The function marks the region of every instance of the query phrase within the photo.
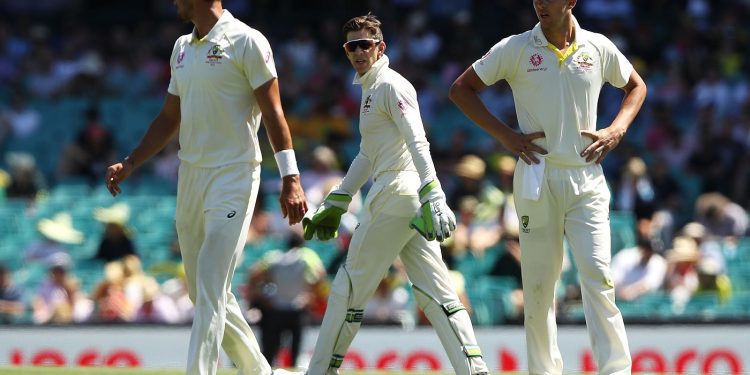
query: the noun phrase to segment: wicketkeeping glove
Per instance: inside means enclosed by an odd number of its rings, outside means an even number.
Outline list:
[[[311,240],[315,234],[318,240],[326,241],[337,237],[342,215],[347,212],[348,206],[352,199],[350,195],[341,190],[333,190],[326,198],[321,206],[311,215],[306,215],[302,221],[305,240]]]
[[[410,222],[410,227],[416,230],[429,241],[436,239],[441,242],[450,237],[456,226],[456,220],[453,211],[448,207],[445,195],[440,186],[438,180],[432,180],[419,189],[419,195],[421,206],[414,218]]]

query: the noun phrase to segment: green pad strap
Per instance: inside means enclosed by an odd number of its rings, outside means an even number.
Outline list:
[[[329,366],[333,368],[339,368],[341,365],[344,359],[344,356],[342,355],[333,354],[330,363],[329,361]]]
[[[452,301],[442,304],[441,306],[448,317],[460,311],[465,309],[464,305],[461,302],[457,301]]]
[[[346,318],[346,322],[353,323],[358,323],[362,322],[364,313],[364,309],[349,309],[347,312]]]
[[[472,357],[482,357],[482,354],[479,346],[473,345],[467,345],[463,346],[464,351],[467,357],[471,358]]]

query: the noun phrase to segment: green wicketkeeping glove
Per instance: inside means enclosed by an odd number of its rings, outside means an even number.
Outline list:
[[[421,206],[415,216],[410,222],[410,227],[416,230],[429,241],[436,239],[441,242],[450,237],[456,226],[456,220],[453,211],[448,207],[445,195],[436,179],[422,186],[419,191],[419,194]]]
[[[349,194],[341,190],[333,190],[326,198],[321,206],[311,214],[306,215],[302,221],[305,240],[311,240],[315,235],[320,240],[325,241],[337,237],[342,215],[347,212],[348,206],[352,199]]]

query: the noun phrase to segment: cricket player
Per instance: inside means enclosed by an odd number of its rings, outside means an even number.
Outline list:
[[[339,186],[333,189],[319,208],[302,222],[308,239],[316,236],[323,240],[336,237],[342,214],[346,211],[351,198],[372,175],[374,182],[365,200],[361,221],[353,235],[346,260],[334,279],[325,315],[307,375],[337,374],[346,352],[361,324],[364,308],[393,261],[400,256],[414,289],[416,300],[434,327],[457,374],[464,375],[486,374],[488,370],[477,344],[469,316],[452,287],[447,268],[442,261],[438,242],[448,238],[455,227],[455,217],[448,206],[435,172],[418,107],[415,89],[405,78],[390,68],[379,20],[369,14],[349,20],[342,28],[346,38],[344,50],[356,73],[353,83],[362,85],[362,99],[360,111],[360,131],[362,136],[360,150]]]
[[[517,164],[514,177],[514,192],[521,232],[520,239],[529,374],[562,374],[563,366],[557,343],[554,298],[555,284],[560,274],[563,256],[563,238],[567,239],[579,270],[585,316],[594,353],[600,374],[626,374],[631,372],[631,361],[622,317],[615,303],[614,287],[610,273],[611,259],[609,213],[610,194],[600,164],[608,152],[618,145],[643,103],[647,89],[642,79],[611,41],[602,35],[582,29],[572,14],[577,0],[532,0],[539,23],[530,31],[501,40],[462,74],[450,88],[450,98],[472,120],[487,131],[523,161]],[[512,89],[521,133],[517,133],[490,113],[477,95],[479,91],[500,80],[506,80]],[[596,130],[598,96],[605,81],[625,92],[619,113],[608,127]]]
[[[278,81],[271,49],[264,35],[231,16],[219,0],[175,0],[180,18],[195,24],[192,33],[180,37],[175,44],[170,60],[171,80],[163,107],[136,148],[124,160],[109,167],[106,174],[106,185],[114,197],[122,191],[118,184],[165,146],[175,133],[179,133],[180,161],[176,213],[176,227],[188,283],[189,295],[196,307],[188,353],[187,374],[202,375],[215,374],[221,346],[243,375],[271,375],[271,367],[261,353],[255,338],[244,318],[230,285],[239,258],[243,249],[259,186],[261,156],[257,134],[262,116],[282,177],[281,208],[290,225],[301,221],[308,207],[301,187],[290,134],[281,106]]]

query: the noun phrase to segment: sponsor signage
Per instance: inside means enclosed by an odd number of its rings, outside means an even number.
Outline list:
[[[119,367],[184,368],[190,327],[150,327],[144,326],[92,327],[16,327],[0,328],[0,365],[49,366],[96,366]],[[750,372],[750,347],[746,346],[750,333],[750,326],[722,326],[631,326],[627,328],[633,360],[633,372],[664,372],[677,373],[738,374]],[[420,370],[451,370],[450,364],[434,332],[426,327],[407,332],[397,328],[363,328],[357,335],[341,369]],[[525,338],[521,327],[478,329],[476,333],[486,361],[491,369],[505,371],[524,371],[526,367]],[[566,372],[594,372],[596,368],[585,327],[563,327],[559,329],[558,337]],[[318,328],[306,330],[299,366],[305,366],[313,349]],[[222,354],[222,367],[232,366],[226,356]],[[288,356],[282,356],[283,365],[291,366]]]

